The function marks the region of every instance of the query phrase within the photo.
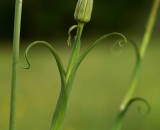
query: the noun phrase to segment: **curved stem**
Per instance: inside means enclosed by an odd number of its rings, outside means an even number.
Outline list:
[[[121,112],[127,108],[127,105],[131,98],[134,92],[138,82],[141,70],[142,62],[142,61],[144,57],[144,55],[146,51],[147,46],[150,40],[152,32],[156,18],[157,13],[160,1],[160,0],[154,0],[153,6],[151,12],[151,13],[148,20],[147,25],[146,31],[144,35],[142,44],[141,48],[139,52],[139,57],[138,55],[134,71],[131,82],[129,86],[129,91],[128,89],[126,96],[125,94],[124,100],[121,105],[120,109],[120,113]],[[120,114],[118,114],[114,125],[113,128],[113,130],[120,130],[121,126],[120,128],[123,119],[121,118],[120,117]],[[120,119],[119,121],[119,117]]]
[[[77,72],[72,69],[74,68],[76,61],[77,63],[77,60],[79,57],[81,42],[81,35],[83,30],[84,24],[85,23],[78,23],[77,32],[75,41],[72,51],[69,61],[66,73],[66,83],[68,83],[68,81],[71,75],[71,72],[75,73]],[[73,76],[71,79],[73,80]],[[70,85],[72,84],[68,85],[68,86],[72,86]],[[70,92],[70,89],[69,90]]]
[[[150,105],[149,104],[145,99],[141,98],[135,98],[131,99],[127,102],[126,107],[125,109],[120,109],[120,110],[116,119],[113,126],[112,130],[117,130],[121,129],[123,119],[127,111],[132,104],[136,101],[140,101],[144,103],[146,104],[144,105],[146,105],[148,109],[145,113],[146,114],[148,114],[150,111]],[[139,108],[138,106],[138,111],[141,112]]]
[[[68,101],[70,96],[71,89],[75,74],[76,74],[76,70],[74,70],[75,66],[75,64],[79,56],[81,41],[80,41],[83,28],[84,24],[85,23],[78,23],[77,36],[77,37],[74,44],[73,48],[68,65],[67,71],[66,72],[65,83],[63,84],[62,85],[60,94],[56,107],[53,117],[51,125],[51,130],[61,130],[63,126],[66,115],[68,105]]]
[[[121,128],[121,127],[123,120],[125,114],[128,108],[127,106],[128,106],[129,101],[130,101],[136,86],[140,75],[141,65],[142,62],[141,61],[140,57],[139,57],[136,62],[136,66],[134,70],[134,71],[130,85],[129,89],[125,97],[123,102],[122,103],[120,107],[119,113],[118,113],[116,118],[114,122],[112,130],[120,130]]]
[[[28,67],[25,67],[21,66],[25,69],[29,69],[30,67],[30,63],[28,59],[28,52],[34,45],[41,44],[48,48],[51,52],[55,58],[55,60],[56,60],[60,75],[61,79],[61,87],[60,94],[56,107],[53,117],[52,121],[51,130],[60,130],[62,129],[66,114],[67,107],[68,101],[68,97],[66,93],[66,84],[65,79],[66,79],[65,75],[66,77],[65,71],[63,65],[59,56],[56,52],[54,48],[48,43],[44,41],[37,41],[32,43],[31,43],[27,48],[25,52],[25,56],[24,54],[26,60],[28,64]]]
[[[150,15],[148,21],[146,31],[144,35],[142,45],[139,53],[139,57],[137,57],[137,59],[134,72],[133,75],[129,89],[129,90],[126,95],[124,99],[124,101],[121,106],[125,108],[125,107],[127,103],[131,98],[133,94],[139,78],[141,69],[142,63],[143,58],[146,51],[147,46],[149,42],[152,32],[156,18],[157,10],[158,12],[158,7],[160,0],[155,0],[153,4],[153,7]]]
[[[127,43],[127,39],[121,34],[116,32],[112,32],[114,33],[107,34],[101,37],[97,40],[91,45],[87,48],[79,58],[77,62],[78,66],[80,64],[85,57],[92,49],[94,47],[100,42],[106,38],[112,35],[118,35],[122,37],[125,41],[126,45]]]
[[[24,54],[26,60],[28,64],[28,67],[23,67],[22,65],[23,68],[28,69],[30,68],[30,64],[28,58],[27,54],[28,56],[28,51],[31,50],[29,49],[35,45],[40,44],[41,44],[48,48],[51,52],[55,58],[59,71],[61,78],[62,83],[65,84],[65,71],[63,65],[59,56],[56,52],[54,48],[48,43],[44,41],[37,41],[32,43],[27,47],[27,48],[25,52],[25,56]]]
[[[142,59],[140,55],[140,52],[136,44],[137,43],[132,42],[134,41],[129,40],[127,41],[131,42],[134,47],[136,54],[136,63],[133,73],[130,84],[129,86],[130,86],[128,91],[127,92],[127,93],[122,104],[121,105],[121,109],[126,109],[124,108],[128,105],[127,104],[131,98],[133,94],[139,78],[140,74],[140,72],[142,64]]]
[[[11,89],[11,93],[10,110],[10,119],[9,130],[15,130],[16,128],[16,111],[17,97],[18,81],[18,73],[19,57],[19,52],[20,36],[21,19],[22,5],[22,0],[16,0],[15,7],[15,15],[14,28],[13,45],[13,49],[12,66],[12,74]]]
[[[79,26],[76,25],[74,25],[71,27],[70,28],[68,32],[68,36],[69,34],[68,41],[67,39],[68,46],[71,46],[71,31]]]

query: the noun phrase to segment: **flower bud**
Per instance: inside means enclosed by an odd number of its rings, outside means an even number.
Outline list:
[[[84,22],[85,23],[90,21],[91,17],[92,10],[93,6],[93,0],[78,0],[78,3],[77,3],[74,15],[75,20],[79,21],[80,22]]]

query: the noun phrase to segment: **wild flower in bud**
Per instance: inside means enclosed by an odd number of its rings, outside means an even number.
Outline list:
[[[86,23],[90,21],[91,17],[92,10],[93,6],[93,0],[78,0],[78,3],[77,3],[74,15],[75,20],[78,20],[76,21]]]

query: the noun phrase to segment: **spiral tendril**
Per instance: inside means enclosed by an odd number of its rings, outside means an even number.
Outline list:
[[[128,109],[134,102],[139,101],[143,102],[147,107],[147,111],[143,112],[142,111],[140,105],[138,108],[138,112],[143,115],[145,115],[149,113],[151,109],[149,104],[145,99],[141,98],[137,97],[139,98],[132,98],[127,104],[126,108],[124,108],[125,113]]]
[[[123,43],[122,45],[122,41],[119,41],[119,46],[123,47],[127,45]]]
[[[29,69],[31,65],[30,64],[29,60],[28,59],[28,55],[27,57],[28,50],[25,54],[24,52],[24,56],[26,61],[28,65],[28,67],[26,67],[21,64],[20,65],[21,67],[25,69]]]
[[[51,52],[55,58],[57,64],[60,74],[62,81],[65,82],[65,71],[63,65],[59,56],[56,52],[54,48],[48,43],[44,41],[38,41],[31,43],[27,48],[24,55],[26,61],[28,65],[28,67],[25,67],[21,65],[24,69],[29,69],[31,67],[30,63],[28,59],[28,51],[31,50],[29,49],[35,45],[40,44],[41,44],[48,48]]]
[[[123,104],[121,107],[119,112],[113,125],[112,130],[120,130],[120,127],[121,129],[123,119],[126,113],[129,108],[134,102],[139,101],[143,102],[147,107],[147,111],[146,111],[142,113],[141,109],[142,108],[138,107],[138,112],[139,112],[143,115],[145,115],[149,113],[151,108],[150,107],[149,103],[144,99],[142,98],[137,97],[139,98],[133,98],[129,100],[125,106]]]
[[[110,33],[105,35],[101,37],[88,47],[82,54],[79,58],[77,62],[78,66],[79,65],[88,53],[100,42],[106,38],[113,35],[117,35],[121,36],[124,40],[124,41],[127,46],[127,40],[124,35],[120,34],[122,33],[112,32],[114,33]]]
[[[127,44],[122,44],[122,40],[118,40],[114,42],[111,48],[111,53],[115,55],[119,55],[122,54],[123,50],[122,51],[122,47],[125,47],[126,45]],[[117,47],[118,44],[118,49]],[[116,50],[115,51],[115,49],[116,49]]]

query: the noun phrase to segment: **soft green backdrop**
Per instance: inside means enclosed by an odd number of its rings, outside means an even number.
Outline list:
[[[135,53],[131,44],[123,48],[123,53],[119,56],[112,54],[110,50],[112,42],[107,40],[94,48],[81,65],[78,71],[73,88],[71,96],[66,120],[64,130],[95,130],[110,129],[122,100],[127,89],[132,73],[135,61]],[[58,97],[60,86],[60,80],[56,64],[52,55],[47,49],[40,45],[33,47],[29,53],[29,57],[31,64],[31,69],[25,70],[20,67],[19,70],[18,108],[17,119],[17,130],[45,130],[49,129],[54,108]],[[160,107],[159,103],[160,93],[160,79],[159,81],[160,73],[160,64],[159,60],[160,52],[158,43],[160,39],[154,39],[149,46],[144,60],[142,72],[140,80],[135,93],[133,97],[144,97],[150,104],[152,109],[150,114],[146,116],[139,115],[136,108],[140,105],[142,106],[142,110],[146,111],[146,106],[142,103],[135,103],[129,110],[124,121],[123,130],[152,130],[159,130],[160,128],[159,122],[160,118]],[[11,70],[11,46],[3,45],[1,43],[0,50],[0,57],[1,61],[0,68],[0,103],[1,101],[0,110],[0,130],[7,130],[9,118],[9,102],[10,92]],[[59,53],[66,67],[70,51],[71,51],[71,47],[63,47],[52,44]],[[22,54],[27,46],[23,40],[20,52],[20,62],[24,65],[26,65]],[[93,40],[88,41],[83,39],[82,51],[87,47],[86,43],[91,43]],[[121,48],[117,46],[116,53],[118,53]],[[57,43],[66,41],[63,41],[56,41]]]
[[[92,50],[81,65],[77,73],[72,92],[64,129],[65,130],[108,130],[110,129],[118,111],[121,102],[127,89],[131,77],[135,62],[135,54],[132,45],[128,44],[123,50],[123,53],[119,56],[112,54],[110,50],[113,42],[120,37],[112,37],[102,43]],[[18,111],[17,116],[17,130],[48,130],[50,126],[52,116],[59,92],[60,86],[60,80],[56,64],[52,55],[47,49],[40,45],[41,46],[35,46],[29,53],[29,58],[31,62],[31,69],[25,70],[19,67]],[[73,18],[74,9],[77,1],[72,0],[66,1],[41,1],[36,0],[32,1],[24,1],[22,21],[22,34],[20,49],[20,62],[24,65],[26,65],[23,55],[25,48],[32,42],[36,40],[45,40],[50,42],[60,54],[65,66],[67,66],[67,62],[71,51],[71,47],[68,47],[66,42],[67,38],[67,29],[72,25],[77,23]],[[146,20],[149,13],[152,1],[148,0],[128,0],[113,0],[111,1],[101,0],[94,2],[94,9],[91,22],[86,24],[82,40],[82,52],[90,44],[103,34],[115,31],[123,33],[126,37],[136,41],[140,45],[145,27]],[[160,118],[160,107],[159,103],[160,95],[160,78],[160,63],[159,58],[160,54],[159,35],[160,22],[156,22],[155,29],[144,60],[143,63],[142,73],[134,97],[141,97],[146,99],[150,104],[152,109],[150,114],[146,116],[139,115],[136,109],[140,104],[145,112],[146,109],[145,105],[137,102],[129,110],[124,121],[123,130],[159,130],[160,128],[159,122]],[[14,1],[1,0],[0,5],[0,91],[0,130],[8,130],[9,114],[10,87],[11,75],[12,41],[14,6]],[[114,51],[118,53],[121,48],[117,46]],[[158,17],[157,21],[159,21],[159,13]]]
[[[77,0],[23,0],[23,10],[22,14],[23,14],[22,20],[21,39],[29,39],[38,40],[42,39],[46,40],[48,39],[53,40],[59,39],[63,37],[66,38],[67,31],[69,27],[77,23],[73,18],[73,16]],[[98,34],[103,35],[101,34],[112,32],[120,32],[124,34],[131,34],[135,33],[139,36],[139,33],[144,31],[145,23],[146,20],[152,5],[152,0],[94,0],[94,7],[91,21],[90,22],[85,29],[85,33],[88,34],[87,37],[91,37]],[[11,0],[0,0],[0,39],[12,39],[13,26],[14,16],[14,10],[15,0],[9,1]]]

